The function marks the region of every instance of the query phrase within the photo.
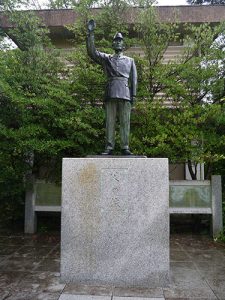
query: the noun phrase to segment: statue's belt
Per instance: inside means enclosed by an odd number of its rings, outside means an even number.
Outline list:
[[[111,77],[107,80],[109,80],[109,82],[116,80],[121,81],[128,82],[128,78],[122,77]]]

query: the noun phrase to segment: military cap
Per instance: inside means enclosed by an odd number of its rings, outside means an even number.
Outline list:
[[[117,32],[114,37],[113,40],[117,39],[120,38],[118,39],[123,39],[123,35],[119,32]]]

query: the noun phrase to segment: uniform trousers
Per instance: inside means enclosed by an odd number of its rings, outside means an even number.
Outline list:
[[[121,149],[129,149],[129,141],[130,125],[130,121],[131,105],[130,101],[122,99],[109,99],[105,102],[106,120],[106,149],[109,150],[113,150],[115,146],[115,129],[117,116],[118,114],[119,119],[120,129],[120,133]]]

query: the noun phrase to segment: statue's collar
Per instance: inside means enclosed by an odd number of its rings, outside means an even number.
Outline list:
[[[123,57],[123,53],[122,52],[118,54],[116,53],[112,56],[115,58],[122,58]]]

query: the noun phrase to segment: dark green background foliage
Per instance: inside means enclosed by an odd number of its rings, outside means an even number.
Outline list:
[[[86,21],[92,17],[89,8],[97,2],[89,1],[80,1],[76,8],[80,14],[79,22],[69,28],[75,33],[74,44],[76,50],[63,55],[52,46],[48,36],[48,31],[31,12],[18,12],[12,9],[8,13],[11,20],[17,28],[10,32],[21,48],[8,51],[0,50],[0,207],[1,220],[15,220],[23,215],[25,186],[30,183],[26,179],[30,173],[37,178],[60,182],[62,157],[80,157],[101,152],[104,147],[104,117],[103,102],[106,79],[101,67],[92,62],[85,52]],[[224,175],[224,168],[220,168],[224,163],[225,129],[224,106],[224,44],[224,24],[213,28],[206,24],[197,27],[187,26],[183,29],[185,35],[178,32],[178,24],[161,24],[155,11],[148,3],[144,3],[145,9],[138,17],[139,24],[130,30],[121,17],[129,4],[117,0],[102,8],[102,13],[95,17],[97,25],[96,32],[96,46],[102,51],[112,53],[111,47],[112,39],[116,31],[121,31],[126,38],[126,46],[140,45],[145,53],[145,57],[135,57],[138,71],[138,92],[136,104],[133,110],[131,124],[131,149],[136,154],[144,154],[150,157],[168,157],[171,162],[205,162],[207,177],[217,171]],[[177,59],[164,64],[162,59],[170,41],[184,46],[184,52]],[[171,100],[166,107],[165,103],[167,99]],[[65,64],[65,60],[69,62],[70,68]],[[55,1],[56,8],[61,3]],[[193,180],[197,176],[193,171]],[[219,41],[215,39],[220,36]]]

